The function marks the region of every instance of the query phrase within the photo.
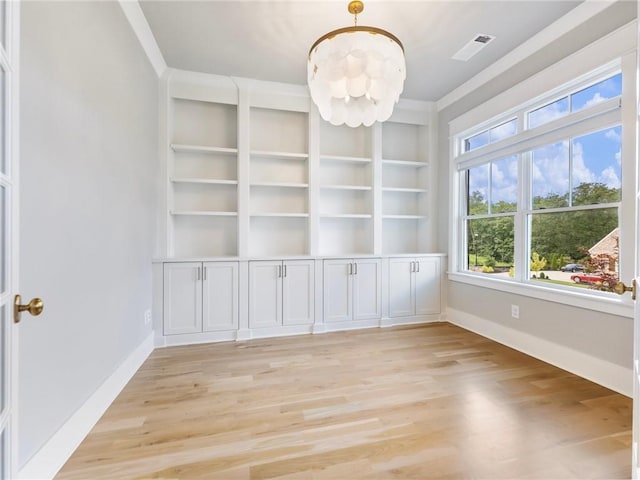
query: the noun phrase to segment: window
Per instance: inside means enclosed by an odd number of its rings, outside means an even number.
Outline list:
[[[465,151],[470,151],[515,135],[517,131],[517,122],[516,118],[500,124],[469,137],[464,140]]]
[[[545,124],[562,117],[572,112],[576,112],[595,105],[611,98],[620,97],[622,92],[622,75],[619,73],[608,78],[540,107],[538,107],[528,113],[527,117],[529,128],[534,128]]]
[[[621,113],[622,75],[619,71],[608,71],[556,92],[544,99],[522,106],[491,125],[477,127],[455,137],[460,152],[455,159],[460,194],[457,221],[459,248],[457,270],[489,279],[499,279],[562,290],[592,292],[604,290],[618,280],[620,211],[622,196],[622,118]]]

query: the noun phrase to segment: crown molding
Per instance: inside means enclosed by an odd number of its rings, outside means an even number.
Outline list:
[[[137,0],[117,0],[123,11],[154,69],[158,77],[161,78],[167,69],[167,64],[160,50],[153,34]]]

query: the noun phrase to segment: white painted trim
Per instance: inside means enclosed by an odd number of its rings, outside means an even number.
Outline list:
[[[454,309],[448,309],[448,321],[451,323],[495,341],[594,382],[629,397],[632,397],[632,370],[553,342],[503,326],[481,317]]]
[[[8,111],[5,124],[7,129],[4,133],[7,139],[5,147],[9,154],[11,182],[10,195],[10,218],[4,221],[10,222],[11,228],[8,239],[9,256],[6,260],[9,269],[7,291],[9,295],[9,301],[6,305],[8,309],[7,350],[4,357],[9,392],[7,396],[9,417],[8,473],[10,479],[18,471],[19,459],[18,453],[19,437],[18,421],[19,407],[19,361],[19,327],[11,321],[11,298],[19,292],[20,227],[20,196],[19,192],[20,152],[20,29],[21,6],[19,2],[6,2],[6,41],[8,58],[11,68],[6,78],[10,100],[7,105]]]
[[[566,33],[582,24],[612,5],[616,0],[587,0],[538,33],[460,86],[450,92],[436,102],[437,110],[441,111],[495,78],[525,59],[553,42]]]
[[[160,79],[168,67],[147,21],[137,0],[118,0],[123,11],[154,69]]]
[[[153,332],[152,332],[105,381],[93,394],[27,463],[18,472],[17,479],[52,479],[88,434],[111,404],[148,357],[154,349]]]
[[[565,288],[538,285],[534,281],[520,282],[511,279],[494,277],[472,272],[448,272],[449,281],[462,283],[475,286],[534,298],[576,307],[629,318],[633,318],[633,311],[634,305],[629,296],[617,296],[609,293],[590,290],[588,292],[569,286]]]

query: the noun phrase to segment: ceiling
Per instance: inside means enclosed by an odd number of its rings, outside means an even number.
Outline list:
[[[237,0],[233,1],[141,0],[140,4],[163,55],[169,67],[208,73],[306,85],[306,61],[309,48],[317,38],[331,30],[353,24],[353,17],[346,11],[347,1],[276,0],[249,1]],[[438,100],[580,4],[582,0],[507,0],[393,1],[367,0],[357,23],[382,28],[396,35],[404,43],[407,65],[407,77],[402,97],[423,100]],[[493,35],[497,38],[466,63],[450,58],[479,33]]]

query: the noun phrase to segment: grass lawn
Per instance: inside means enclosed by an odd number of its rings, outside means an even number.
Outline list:
[[[571,286],[579,288],[588,288],[591,286],[587,284],[580,284],[570,281],[570,282],[558,280],[544,279],[540,279],[536,278],[538,279],[531,279],[538,282],[547,283],[549,283],[561,285]]]

